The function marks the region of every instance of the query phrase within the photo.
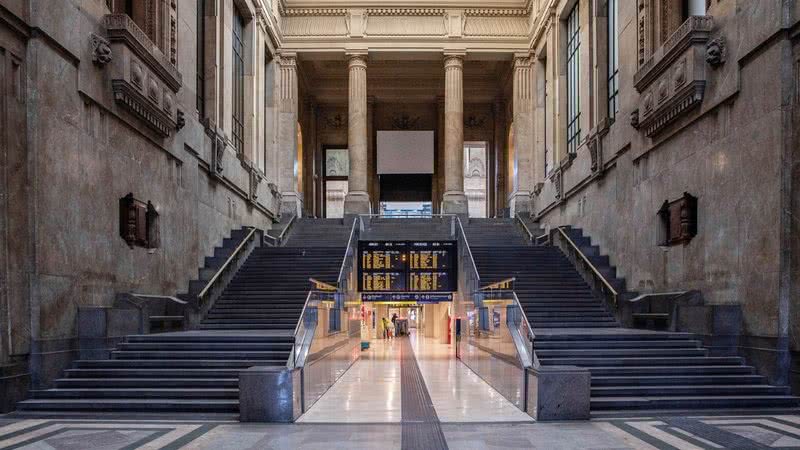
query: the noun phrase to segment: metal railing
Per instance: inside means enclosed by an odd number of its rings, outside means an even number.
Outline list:
[[[241,256],[242,251],[253,238],[257,231],[258,230],[252,226],[250,231],[231,254],[208,282],[198,295],[198,303],[202,305],[206,296],[225,272],[230,268],[232,263]]]
[[[278,236],[272,236],[267,233],[265,236],[272,240],[272,245],[277,247],[282,245],[286,234],[291,227],[294,223],[297,218],[297,214],[293,214],[290,218],[288,222],[281,232]]]
[[[526,233],[528,237],[529,242],[533,242],[535,241],[535,237],[527,225],[524,221],[519,213],[516,213],[515,216],[516,220],[519,222],[523,229]]]
[[[612,299],[612,303],[615,308],[618,307],[618,303],[619,293],[607,279],[595,266],[589,259],[580,249],[578,245],[571,239],[564,229],[564,227],[558,227],[556,229],[558,233],[569,246],[577,256],[580,261],[599,283],[599,287],[603,294]]]

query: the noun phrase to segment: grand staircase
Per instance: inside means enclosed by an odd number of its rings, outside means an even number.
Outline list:
[[[110,360],[77,360],[50,389],[31,391],[31,399],[18,403],[18,412],[30,415],[53,415],[97,413],[157,413],[164,414],[187,413],[235,417],[238,413],[238,373],[251,366],[286,366],[294,341],[293,333],[311,285],[309,277],[332,283],[336,282],[351,228],[340,221],[301,220],[293,227],[285,247],[259,247],[254,249],[196,330],[159,334],[127,336],[110,355]]]
[[[482,283],[486,284],[515,276],[515,289],[525,314],[535,334],[535,350],[541,365],[569,365],[589,368],[591,375],[591,411],[594,416],[611,415],[633,411],[637,413],[672,410],[731,410],[751,408],[786,408],[798,406],[798,398],[790,396],[788,387],[771,386],[738,356],[710,356],[709,352],[695,336],[689,334],[631,329],[621,327],[566,257],[554,245],[531,246],[514,224],[506,219],[471,221],[464,228]],[[491,230],[493,237],[483,236]]]

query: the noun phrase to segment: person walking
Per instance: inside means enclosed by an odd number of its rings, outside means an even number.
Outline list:
[[[390,323],[385,316],[381,319],[381,323],[383,327],[383,338],[388,340],[389,336],[389,325]]]

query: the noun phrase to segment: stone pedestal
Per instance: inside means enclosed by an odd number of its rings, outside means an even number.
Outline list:
[[[302,217],[303,205],[303,199],[302,194],[295,191],[290,191],[281,193],[281,198],[280,211],[281,215],[297,215],[298,217]]]
[[[530,213],[532,209],[531,204],[531,193],[526,191],[514,191],[509,197],[508,202],[511,216],[513,217],[517,214],[526,214]]]
[[[350,53],[348,66],[349,74],[348,132],[348,149],[350,168],[348,179],[348,192],[345,198],[344,209],[344,215],[365,214],[370,214],[370,200],[368,190],[368,173],[367,98],[366,52]]]
[[[559,420],[588,420],[590,416],[591,375],[588,369],[571,366],[548,366],[528,370],[527,413],[538,421]]]
[[[240,422],[269,422],[288,423],[293,422],[302,414],[301,383],[301,373],[299,369],[291,369],[284,367],[268,367],[254,366],[239,373],[239,402]]]
[[[464,192],[464,170],[463,117],[463,52],[461,53],[446,53],[444,61],[445,70],[444,141],[445,167],[445,191],[443,195],[442,213],[468,215],[468,205],[466,196]]]

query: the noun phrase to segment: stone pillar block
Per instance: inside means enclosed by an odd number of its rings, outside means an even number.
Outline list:
[[[300,369],[292,369],[284,367],[270,367],[254,366],[239,373],[239,398],[240,422],[268,422],[287,423],[294,422],[302,413],[302,382]]]
[[[571,366],[548,366],[528,370],[527,413],[539,421],[562,420],[588,420],[590,416],[590,394],[591,376],[588,369]]]

